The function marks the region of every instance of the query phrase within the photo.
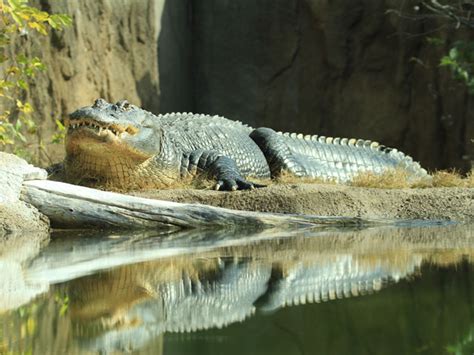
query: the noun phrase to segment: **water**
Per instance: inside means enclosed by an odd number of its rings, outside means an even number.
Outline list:
[[[302,229],[290,231],[275,230],[241,233],[218,231],[176,233],[171,235],[131,234],[55,234],[50,242],[37,236],[12,236],[0,246],[0,354],[30,353],[37,354],[229,354],[474,354],[474,226],[408,226],[359,229]]]

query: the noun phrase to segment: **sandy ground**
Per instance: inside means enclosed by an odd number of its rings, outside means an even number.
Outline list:
[[[375,188],[362,188],[339,185],[311,184],[277,184],[250,191],[223,192],[208,190],[195,190],[187,189],[152,191],[132,193],[137,196],[180,202],[193,202],[234,209],[258,211],[289,213],[297,213],[330,216],[352,216],[376,218],[421,219],[432,219],[449,220],[470,223],[474,222],[474,188],[381,189]]]

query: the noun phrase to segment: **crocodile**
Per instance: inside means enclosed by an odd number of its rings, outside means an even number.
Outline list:
[[[246,179],[274,179],[286,173],[299,177],[326,179],[342,182],[350,181],[353,177],[362,172],[382,173],[388,169],[400,168],[405,170],[410,178],[424,178],[428,173],[410,157],[399,151],[368,140],[340,138],[277,132],[270,128],[253,128],[238,121],[233,121],[223,117],[188,113],[174,113],[155,115],[123,100],[114,104],[98,98],[93,105],[78,109],[64,120],[67,132],[65,141],[66,153],[65,161],[48,169],[52,178],[77,184],[114,190],[138,190],[171,187],[177,183],[185,184],[201,177],[208,178],[215,181],[214,189],[230,191],[265,186]]]

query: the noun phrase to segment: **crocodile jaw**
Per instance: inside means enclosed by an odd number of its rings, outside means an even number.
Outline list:
[[[93,184],[100,182],[114,185],[118,187],[128,185],[133,175],[135,175],[140,165],[152,157],[150,154],[137,150],[125,140],[138,132],[129,127],[124,128],[117,125],[103,126],[95,120],[66,120],[66,126],[67,130],[66,143],[67,162],[69,179],[73,181],[89,180]]]
[[[155,167],[154,156],[138,150],[121,139],[107,132],[98,137],[97,133],[85,128],[69,133],[66,138],[66,147],[67,155],[65,160],[66,170],[66,182],[97,188],[103,188],[107,190],[124,192],[134,190],[169,188],[179,179],[179,171],[164,167]]]
[[[121,138],[125,137],[128,135],[135,135],[139,132],[138,128],[132,125],[124,125],[113,123],[109,123],[101,122],[94,118],[85,117],[80,119],[67,119],[65,122],[68,134],[71,134],[75,131],[83,129],[86,129],[92,132],[95,132],[99,137],[108,134]]]

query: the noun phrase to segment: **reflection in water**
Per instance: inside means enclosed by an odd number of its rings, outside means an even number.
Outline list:
[[[48,290],[48,285],[43,282],[29,281],[25,280],[23,276],[23,265],[38,254],[42,245],[46,244],[49,237],[47,233],[32,233],[23,235],[11,234],[0,237],[0,268],[1,272],[0,281],[0,311],[19,307],[23,304],[28,302],[36,296]]]
[[[217,232],[186,232],[162,238],[141,235],[64,238],[56,239],[30,262],[24,265],[20,276],[25,284],[42,285],[41,291],[50,288],[48,293],[18,309],[18,303],[12,302],[11,311],[2,314],[1,350],[20,351],[32,350],[41,353],[69,353],[125,351],[139,348],[142,353],[156,354],[165,349],[167,353],[241,353],[299,353],[320,351],[324,353],[366,353],[369,347],[373,353],[390,353],[387,341],[378,343],[381,333],[396,339],[400,334],[395,331],[412,323],[426,327],[404,343],[390,344],[394,350],[412,352],[433,351],[437,346],[468,347],[473,344],[468,340],[474,326],[473,285],[474,234],[471,226],[445,226],[441,227],[413,227],[334,231],[297,231],[280,235],[273,230],[243,237]],[[437,328],[429,329],[432,323],[447,322],[451,328],[440,337]],[[435,316],[437,314],[459,315],[455,323]],[[243,345],[236,340],[237,335],[248,340]],[[224,346],[215,346],[215,339]],[[374,297],[354,297],[369,294]],[[430,337],[437,339],[425,344]],[[393,324],[385,323],[392,317]],[[324,302],[339,299],[344,301]]]

